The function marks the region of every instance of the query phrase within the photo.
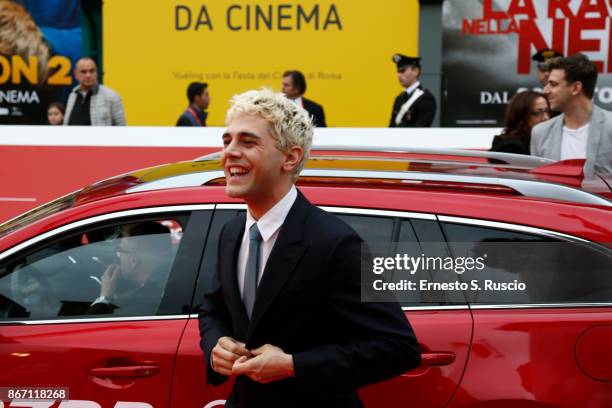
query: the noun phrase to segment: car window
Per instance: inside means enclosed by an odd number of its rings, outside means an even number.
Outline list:
[[[130,316],[153,315],[157,313],[176,254],[181,242],[186,221],[186,217],[134,220],[102,226],[93,227],[56,238],[47,243],[3,261],[0,265],[0,319],[34,320],[92,316]]]
[[[413,219],[406,219],[401,221],[401,226],[397,244],[397,249],[389,255],[404,254],[413,257],[446,257],[450,255],[439,223],[435,220]],[[429,306],[453,304],[465,304],[465,299],[462,293],[457,291],[429,291],[415,290],[413,291],[402,291],[400,299],[402,306],[412,307],[417,306]],[[451,276],[436,269],[420,270],[412,279],[416,282],[424,281],[438,283],[451,282]],[[394,276],[392,281],[398,281],[401,277]]]
[[[198,309],[201,304],[204,294],[211,289],[214,271],[216,267],[219,236],[222,228],[226,222],[244,212],[244,210],[216,210],[214,216],[210,231],[198,280],[195,296],[195,304],[194,309]],[[374,217],[368,216],[339,214],[337,216],[345,221],[355,229],[369,245],[377,243],[379,247],[381,242],[389,244],[392,238],[394,223],[393,218]]]
[[[504,230],[495,228],[447,223],[442,223],[444,231],[454,256],[460,256],[470,254],[488,254],[483,277],[479,271],[465,272],[460,278],[466,282],[477,279],[481,282],[486,279],[499,283],[506,283],[509,290],[503,290],[498,286],[488,290],[484,287],[467,293],[470,302],[476,304],[546,304],[596,302],[612,302],[612,255],[609,249],[593,244],[562,241],[527,233]],[[515,290],[515,286],[507,285],[514,282],[524,284],[526,288]]]
[[[376,216],[345,214],[336,214],[336,216],[344,221],[352,227],[371,248],[374,248],[383,243],[387,244],[393,241],[395,219],[391,217]]]
[[[202,261],[200,267],[194,298],[192,311],[197,312],[202,303],[203,298],[205,293],[212,289],[213,279],[217,261],[217,255],[219,239],[222,228],[230,219],[234,218],[240,214],[245,212],[245,210],[220,210],[216,209],[214,213],[209,232]]]
[[[350,225],[364,240],[373,252],[395,253],[400,250],[410,253],[425,253],[433,255],[438,255],[440,251],[448,254],[443,234],[437,221],[432,220],[406,219],[394,217],[376,216],[353,214],[334,214]],[[213,276],[216,265],[219,236],[224,223],[240,214],[244,210],[215,210],[215,214],[211,225],[210,232],[200,270],[195,294],[194,309],[197,311],[206,292],[211,289]],[[465,304],[465,299],[461,293],[446,297],[442,296],[425,295],[415,292],[401,299],[402,306],[428,306],[452,303],[457,304]],[[435,242],[435,245],[421,245],[418,240],[424,240],[428,242]],[[434,279],[442,279],[442,275],[436,275]]]

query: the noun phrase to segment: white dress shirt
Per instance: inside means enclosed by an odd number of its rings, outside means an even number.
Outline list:
[[[295,99],[291,99],[291,101],[297,105],[298,107],[303,108],[303,100],[301,96]]]
[[[249,228],[256,222],[262,238],[260,249],[260,261],[258,275],[258,284],[261,279],[267,261],[278,236],[280,229],[297,197],[297,190],[293,185],[288,193],[258,220],[253,218],[249,211],[247,211],[245,229],[242,239],[238,259],[238,285],[241,297],[243,296],[246,265],[249,254]]]
[[[417,81],[407,88],[406,87],[405,92],[409,95],[416,89],[420,86],[420,81],[417,80]]]
[[[562,139],[560,160],[573,159],[586,158],[586,149],[589,130],[589,122],[587,124],[577,129],[570,129],[564,126],[562,132]]]

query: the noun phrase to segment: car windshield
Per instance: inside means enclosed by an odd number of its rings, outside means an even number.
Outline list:
[[[0,225],[0,238],[24,226],[39,220],[47,216],[68,208],[72,206],[75,198],[80,191],[79,191],[63,196],[57,199],[35,208],[27,212]]]

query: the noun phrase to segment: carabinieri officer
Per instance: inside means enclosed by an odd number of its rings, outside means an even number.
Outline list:
[[[393,60],[397,66],[397,73],[400,84],[406,89],[399,95],[395,99],[391,117],[389,127],[430,127],[433,121],[436,111],[436,102],[434,97],[429,90],[423,88],[419,81],[421,70],[420,61],[420,57],[411,57],[400,54],[393,54]]]

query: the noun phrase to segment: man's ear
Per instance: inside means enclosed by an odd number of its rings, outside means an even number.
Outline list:
[[[298,166],[304,156],[304,152],[301,146],[291,146],[285,153],[284,159],[282,167],[285,172],[293,173],[294,169]]]
[[[575,81],[572,85],[572,93],[573,95],[577,95],[581,93],[583,88],[583,83],[580,81]]]

